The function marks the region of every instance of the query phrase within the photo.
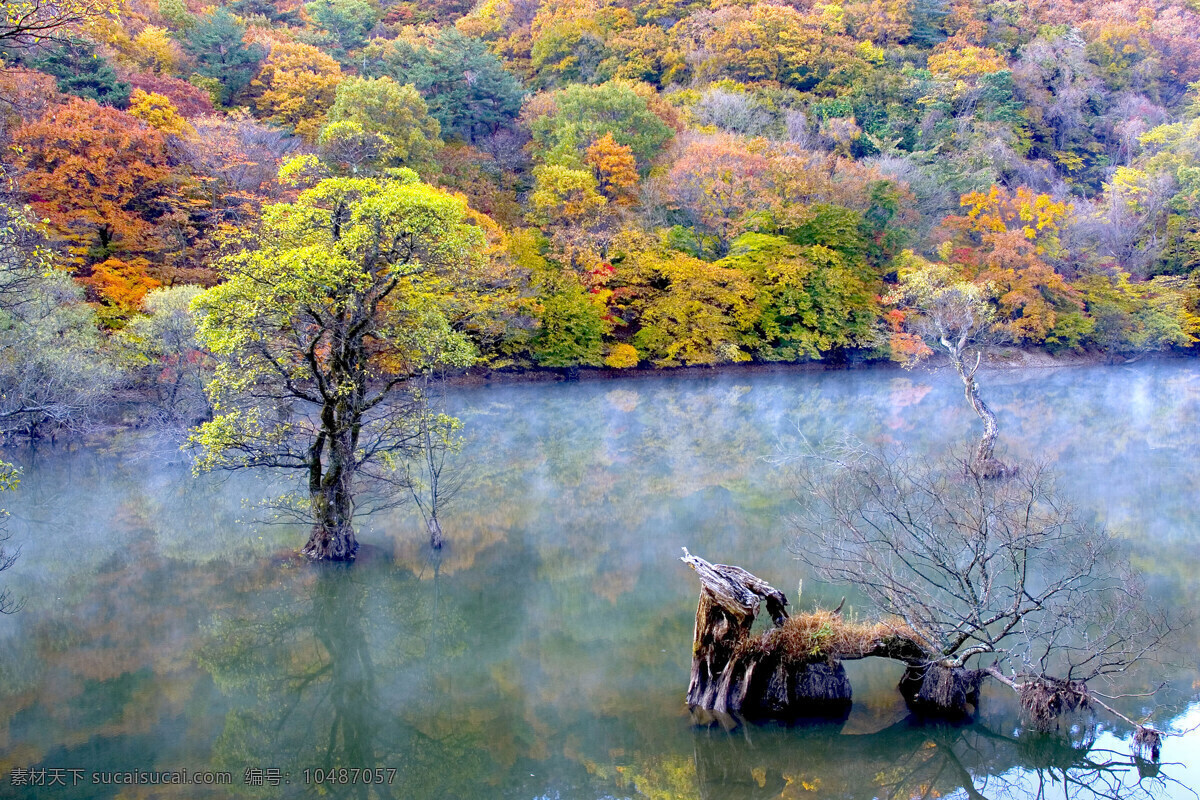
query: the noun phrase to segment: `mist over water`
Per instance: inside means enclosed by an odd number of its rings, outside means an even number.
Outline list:
[[[1122,728],[1080,726],[1068,736],[1035,736],[1022,730],[1011,696],[991,691],[974,726],[915,724],[895,690],[898,664],[851,663],[856,705],[844,725],[752,726],[732,733],[694,727],[683,705],[698,583],[677,559],[683,546],[711,560],[742,565],[793,596],[803,578],[799,609],[836,604],[844,589],[817,585],[788,551],[789,472],[780,459],[848,436],[933,453],[971,441],[979,429],[953,373],[872,370],[488,387],[451,392],[447,410],[463,419],[467,445],[450,466],[465,484],[440,519],[449,544],[440,556],[429,551],[420,517],[403,508],[361,522],[358,565],[317,569],[287,558],[306,537],[301,526],[258,524],[242,500],[267,497],[273,486],[251,475],[194,478],[174,449],[137,440],[19,454],[23,484],[6,502],[20,561],[0,579],[26,602],[22,613],[0,619],[0,797],[310,797],[481,798],[730,798],[980,796],[1029,798],[1048,785],[1055,795],[1193,797],[1200,780],[1200,736],[1167,740],[1161,773],[1140,778]],[[1200,478],[1200,365],[1184,360],[1099,368],[981,372],[981,391],[1000,417],[1000,458],[1048,460],[1077,508],[1119,532],[1157,599],[1195,609],[1200,591],[1200,531],[1193,519]],[[1182,728],[1200,723],[1200,645],[1194,628],[1182,635],[1170,664],[1126,676],[1111,694],[1156,693],[1122,701],[1125,712]],[[232,787],[158,786],[134,790],[88,785],[35,789],[12,786],[11,769],[40,767],[87,770],[223,770],[233,774]],[[315,771],[333,767],[395,769],[390,785],[315,783]],[[280,785],[244,786],[246,769],[279,769]]]

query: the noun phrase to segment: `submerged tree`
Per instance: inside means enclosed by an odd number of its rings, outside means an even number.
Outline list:
[[[899,295],[896,299],[904,308],[894,319],[896,327],[891,336],[893,357],[909,368],[938,350],[943,351],[963,383],[966,400],[984,424],[984,430],[975,452],[974,469],[986,477],[1003,477],[1009,470],[993,456],[998,433],[997,417],[980,395],[975,377],[982,360],[984,347],[999,338],[994,313],[986,287],[966,281],[945,264],[932,264],[907,251],[901,259]]]
[[[305,475],[314,527],[302,553],[315,560],[352,560],[358,547],[353,528],[357,492],[367,479],[386,476],[420,445],[422,407],[405,390],[408,379],[437,365],[467,366],[475,356],[469,340],[451,327],[448,310],[482,263],[483,236],[462,200],[419,181],[415,173],[404,169],[388,180],[329,178],[300,193],[296,201],[266,207],[259,231],[247,238],[245,249],[219,262],[225,282],[198,297],[194,306],[201,314],[197,337],[219,360],[209,391],[216,416],[195,431],[190,441],[202,448],[198,470],[270,467],[301,470]]]
[[[990,480],[969,457],[926,462],[903,454],[850,445],[812,462],[818,466],[801,473],[793,550],[824,581],[860,590],[909,642],[909,651],[891,650],[908,668],[901,687],[912,707],[940,713],[962,711],[978,701],[978,686],[990,677],[1020,693],[1023,707],[1036,727],[1047,727],[1064,712],[1096,705],[1115,713],[1088,685],[1125,672],[1153,654],[1175,627],[1150,601],[1115,537],[1083,519],[1055,488],[1053,476],[1043,464],[1026,465],[1007,481]],[[1161,733],[1143,724],[1139,729],[1148,742]]]

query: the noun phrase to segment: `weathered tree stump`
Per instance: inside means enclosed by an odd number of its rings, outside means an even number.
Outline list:
[[[978,710],[980,691],[985,672],[961,667],[948,667],[934,663],[918,665],[908,665],[898,687],[909,709],[916,714],[946,719],[967,718]]]
[[[697,572],[702,584],[696,615],[691,675],[687,695],[688,706],[722,714],[736,713],[783,718],[847,713],[851,699],[851,687],[841,662],[815,654],[809,659],[797,659],[781,649],[761,646],[763,642],[750,633],[763,601],[777,629],[788,619],[786,595],[740,567],[710,563],[685,551],[682,560]]]
[[[906,669],[898,687],[910,710],[917,715],[955,721],[970,718],[978,711],[983,680],[989,677],[1019,693],[1025,715],[1035,731],[1058,725],[1063,714],[1099,707],[1135,727],[1134,754],[1140,772],[1151,773],[1160,756],[1163,737],[1171,734],[1123,715],[1088,690],[1086,682],[1039,674],[1009,675],[993,665],[979,670],[966,667],[967,659],[994,652],[985,644],[939,650],[910,624],[898,616],[871,621],[845,620],[840,605],[832,611],[819,609],[789,617],[784,593],[740,567],[711,563],[684,550],[682,560],[698,574],[702,585],[697,608],[687,702],[698,725],[717,723],[731,729],[740,726],[738,715],[792,720],[804,717],[847,717],[853,694],[842,661],[879,656],[904,663]],[[755,637],[750,631],[764,600],[774,625]]]

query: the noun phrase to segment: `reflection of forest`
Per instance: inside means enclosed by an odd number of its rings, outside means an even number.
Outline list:
[[[270,555],[294,548],[296,532],[238,524],[245,485],[192,480],[187,471],[90,451],[38,455],[12,505],[15,536],[28,542],[15,586],[30,602],[18,618],[0,620],[8,645],[0,655],[0,773],[21,766],[225,769],[235,772],[239,794],[288,797],[317,792],[301,783],[304,768],[395,767],[390,787],[326,785],[328,796],[417,798],[498,797],[918,797],[973,789],[986,798],[1035,794],[1027,781],[1077,779],[1067,796],[1105,795],[1116,774],[1087,765],[1112,759],[1127,780],[1138,773],[1123,755],[1069,748],[1061,738],[1015,736],[1015,716],[988,712],[979,725],[955,729],[912,726],[895,713],[894,675],[880,670],[853,676],[856,711],[844,729],[694,730],[683,708],[696,589],[691,573],[676,562],[680,547],[751,568],[792,595],[802,572],[785,554],[787,493],[784,471],[766,458],[851,433],[867,441],[900,441],[926,450],[972,438],[976,422],[951,381],[926,373],[848,372],[739,379],[668,380],[472,390],[451,395],[468,434],[466,487],[443,515],[448,549],[434,562],[420,520],[399,511],[365,523],[361,564],[319,571]],[[1198,560],[1190,506],[1199,474],[1190,461],[1200,445],[1200,371],[1189,365],[1149,364],[1132,369],[986,374],[983,387],[1000,415],[1002,441],[1017,458],[1039,453],[1058,462],[1067,492],[1128,537],[1156,595],[1180,606],[1196,601]],[[1154,700],[1171,713],[1194,696],[1194,667],[1123,679],[1122,691],[1135,692],[1169,681]],[[287,789],[239,785],[247,766],[291,772]],[[836,602],[843,591],[806,582],[799,607]],[[130,797],[193,797],[185,788],[127,793]],[[1112,446],[1083,448],[1088,436]]]

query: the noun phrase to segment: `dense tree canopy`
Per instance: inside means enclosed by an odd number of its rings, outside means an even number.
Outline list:
[[[23,183],[35,206],[70,245],[73,259],[78,263],[103,260],[115,252],[137,253],[147,249],[152,232],[150,220],[161,211],[156,206],[164,191],[170,172],[163,136],[128,114],[84,100],[74,100],[17,130],[14,139],[22,150],[18,163],[25,172]],[[140,155],[136,160],[127,156],[133,151]]]
[[[451,28],[439,32],[436,38],[410,41],[401,38],[388,42],[378,42],[366,51],[366,73],[390,77],[402,84],[411,84],[419,91],[427,104],[431,115],[439,122],[444,135],[474,143],[512,124],[520,111],[524,92],[519,81],[481,41],[464,35]]]
[[[243,41],[247,29],[225,8],[218,8],[212,13],[203,17],[190,27],[184,41],[184,47],[195,62],[196,74],[217,82],[222,102],[228,104],[248,86],[259,64],[266,55],[264,48],[259,43],[247,44]]]

